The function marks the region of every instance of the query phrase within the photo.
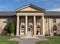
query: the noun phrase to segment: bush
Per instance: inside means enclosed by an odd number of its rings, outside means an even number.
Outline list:
[[[14,35],[14,22],[12,20],[9,24],[8,29],[10,35]]]

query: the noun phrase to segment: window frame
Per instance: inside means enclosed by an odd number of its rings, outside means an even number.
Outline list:
[[[53,23],[56,23],[56,18],[53,18]]]

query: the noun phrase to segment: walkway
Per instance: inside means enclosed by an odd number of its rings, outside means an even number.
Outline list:
[[[19,44],[36,44],[34,43],[38,40],[30,39],[26,39],[24,40],[20,40]]]
[[[35,44],[37,42],[35,41],[40,41],[47,40],[45,37],[39,36],[36,38],[32,37],[34,38],[24,38],[26,37],[22,38],[16,37],[9,40],[18,41],[19,41],[19,44]]]

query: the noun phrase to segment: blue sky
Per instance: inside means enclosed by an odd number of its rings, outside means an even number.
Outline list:
[[[32,4],[42,8],[46,10],[55,10],[59,11],[60,9],[60,0],[0,0],[0,11],[13,11],[20,7],[24,6],[28,4]]]

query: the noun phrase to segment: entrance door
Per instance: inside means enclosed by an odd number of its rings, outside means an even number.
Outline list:
[[[28,27],[27,32],[27,37],[32,37],[32,27]]]

